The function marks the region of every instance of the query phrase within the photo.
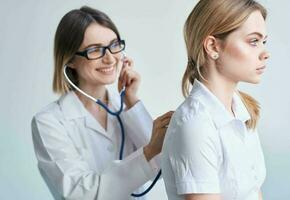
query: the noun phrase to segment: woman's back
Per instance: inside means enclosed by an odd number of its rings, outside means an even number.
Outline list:
[[[233,109],[235,117],[230,114],[219,100],[199,81],[195,80],[192,91],[189,96],[181,106],[176,111],[170,123],[164,143],[162,155],[162,165],[163,175],[169,200],[176,199],[183,199],[182,194],[194,193],[199,194],[221,194],[223,200],[242,199],[257,199],[259,190],[265,178],[265,171],[264,160],[260,145],[258,136],[256,131],[247,130],[245,122],[250,117],[243,103],[236,93],[233,98]]]

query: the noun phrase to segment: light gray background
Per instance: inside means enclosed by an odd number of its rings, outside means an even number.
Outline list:
[[[161,0],[157,1],[149,0],[144,1],[130,0],[115,1],[111,0],[71,1],[67,0],[61,1],[54,0],[46,1],[29,0],[25,1],[10,0],[9,2],[1,0],[0,7],[0,18],[1,22],[0,37],[0,57],[1,65],[0,80],[1,102],[0,107],[0,199],[9,199],[50,200],[52,197],[38,172],[31,137],[30,122],[34,113],[47,104],[57,98],[51,91],[53,65],[52,58],[54,34],[58,23],[63,15],[70,10],[86,4],[102,10],[108,14],[117,25],[123,37],[127,43],[127,54],[135,60],[135,68],[142,76],[142,83],[139,94],[154,118],[168,110],[174,110],[183,100],[180,87],[182,75],[187,61],[186,57],[182,31],[183,25],[187,16],[195,4],[195,0]],[[283,200],[290,199],[290,138],[289,123],[290,109],[289,80],[290,68],[289,64],[290,48],[290,16],[289,12],[290,2],[286,0],[268,1],[262,1],[269,10],[268,29],[269,36],[268,48],[272,54],[268,67],[261,84],[257,85],[242,84],[241,88],[260,101],[262,108],[262,115],[259,127],[267,165],[267,178],[263,187],[264,199]],[[162,180],[157,185],[149,195],[149,199],[167,199]]]

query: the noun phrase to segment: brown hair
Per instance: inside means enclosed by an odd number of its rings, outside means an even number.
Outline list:
[[[54,64],[53,87],[53,91],[56,93],[63,94],[73,89],[68,83],[65,79],[63,73],[64,65],[70,62],[81,45],[83,40],[84,34],[88,26],[92,23],[97,23],[105,27],[111,29],[117,36],[120,41],[120,35],[117,28],[109,17],[104,13],[98,10],[85,6],[84,6],[79,9],[72,10],[63,16],[58,26],[55,34],[54,45]],[[71,68],[67,68],[66,72],[68,76],[69,76],[73,83],[78,84],[78,80],[76,72]]]
[[[241,26],[247,19],[252,12],[257,10],[260,11],[265,20],[267,16],[267,10],[260,4],[253,0],[200,0],[189,15],[184,26],[184,35],[188,57],[188,63],[182,81],[182,92],[185,97],[187,97],[189,93],[189,89],[193,84],[195,79],[199,80],[203,78],[202,73],[202,67],[206,61],[206,54],[203,43],[207,36],[212,35],[223,40],[232,32]],[[251,119],[246,122],[247,128],[252,129],[256,127],[259,116],[260,107],[258,102],[250,96],[244,93],[239,91],[240,96],[250,114]]]

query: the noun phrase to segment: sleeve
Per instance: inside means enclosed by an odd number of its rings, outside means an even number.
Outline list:
[[[153,120],[152,118],[141,101],[139,100],[135,105],[128,110],[124,111],[121,115],[122,120],[123,120],[126,132],[126,133],[130,138],[133,142],[137,149],[149,143],[151,137],[153,124]]]
[[[142,185],[152,178],[155,174],[155,172],[147,161],[143,153],[143,148],[139,149],[121,161],[113,161],[107,169],[101,174],[97,173],[94,169],[90,168],[89,164],[85,160],[79,153],[67,134],[65,129],[61,122],[55,118],[52,114],[45,114],[41,115],[38,115],[32,119],[32,132],[34,147],[40,171],[49,188],[55,197],[59,195],[61,199],[71,199],[69,200],[80,199],[88,200],[95,199],[104,199],[108,200],[123,199],[128,199],[130,195],[134,190]],[[112,185],[117,186],[112,188]]]
[[[219,141],[216,129],[210,125],[212,124],[207,124],[208,119],[198,115],[196,116],[186,117],[186,119],[175,128],[174,143],[169,151],[169,162],[174,174],[177,191],[178,194],[197,193],[203,193],[207,194],[216,193],[220,193],[219,179],[218,175],[219,171],[220,159]]]
[[[150,114],[149,113],[146,109],[143,103],[139,100],[135,105],[128,110],[124,111],[121,115],[125,127],[126,133],[132,140],[135,146],[138,148],[142,147],[149,143],[152,133],[153,124],[153,120]],[[160,169],[161,161],[161,154],[158,154],[149,161],[149,163],[151,167],[155,171],[156,175]]]

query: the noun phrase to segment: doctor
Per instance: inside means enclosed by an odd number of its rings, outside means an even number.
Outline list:
[[[54,45],[54,66],[53,91],[62,95],[58,100],[45,107],[32,118],[32,131],[34,146],[40,172],[55,199],[74,199],[123,200],[132,199],[131,192],[139,193],[145,190],[141,186],[149,180],[155,177],[159,169],[158,155],[161,150],[165,134],[172,112],[167,113],[153,121],[142,103],[137,96],[137,92],[140,82],[140,77],[133,69],[133,63],[131,59],[123,56],[122,52],[125,48],[125,41],[121,39],[119,32],[114,24],[107,15],[97,10],[87,7],[83,7],[67,13],[61,20],[56,31]],[[124,145],[123,160],[118,160],[121,142],[121,129],[116,117],[107,113],[105,109],[77,91],[67,82],[63,74],[64,69],[71,81],[88,94],[101,101],[112,110],[117,111],[120,107],[120,94],[107,90],[106,85],[114,83],[119,75],[118,83],[119,91],[126,86],[124,101],[126,107],[120,116],[124,124],[126,137]]]

